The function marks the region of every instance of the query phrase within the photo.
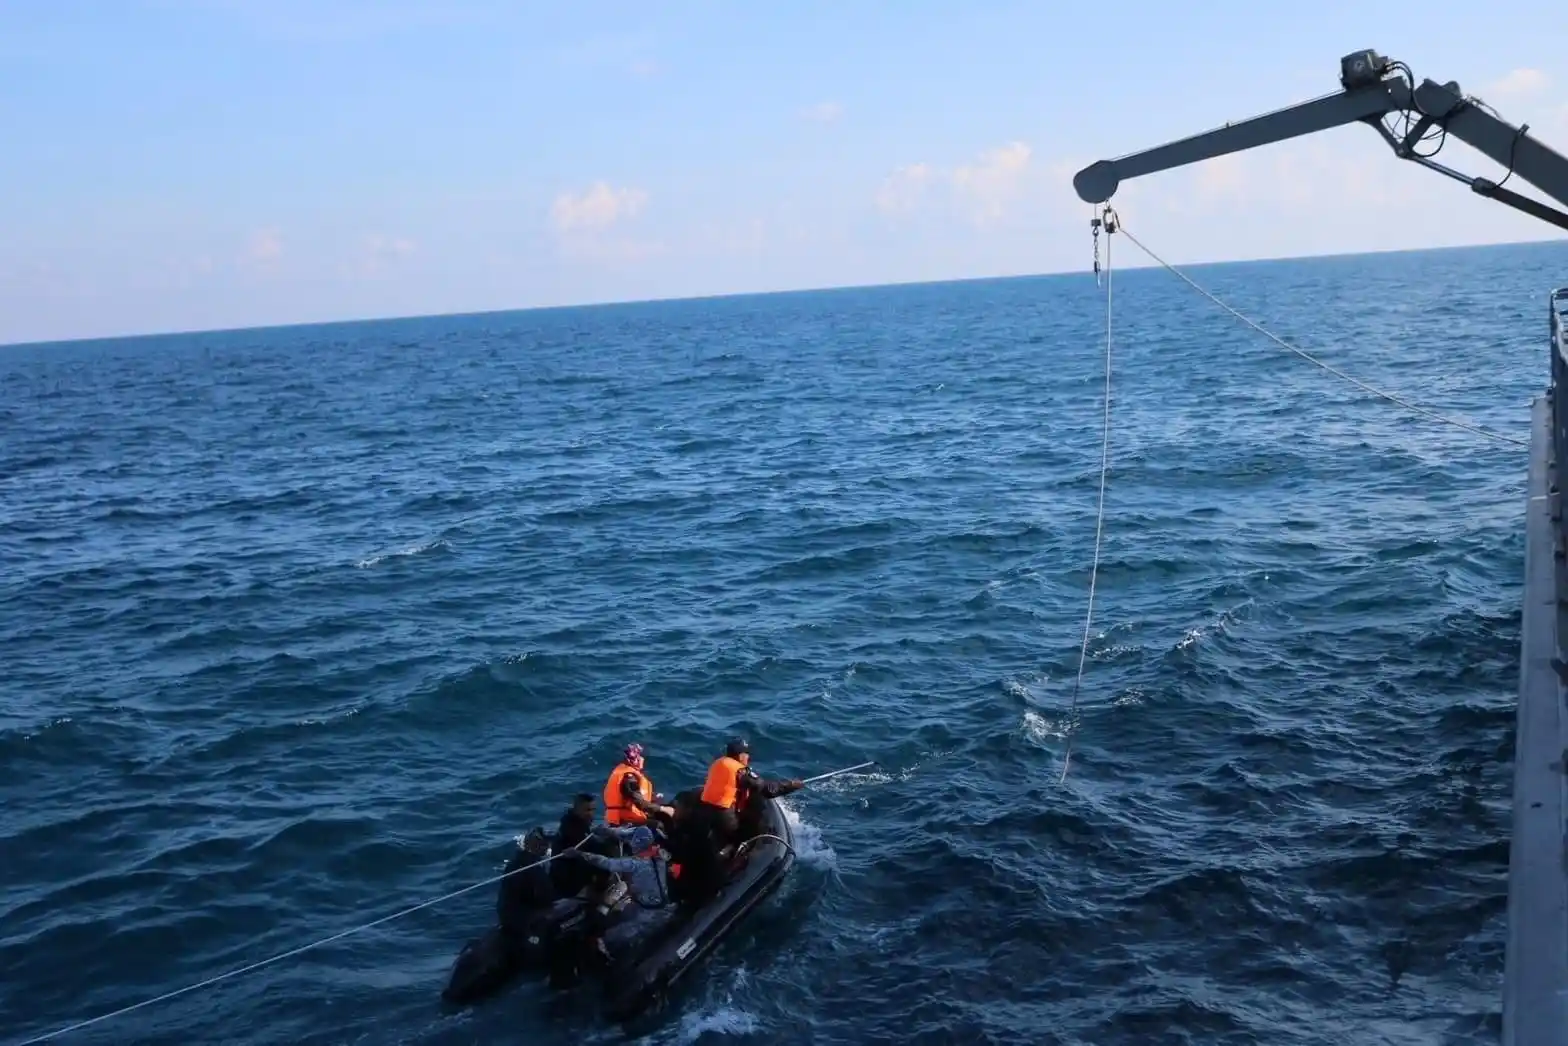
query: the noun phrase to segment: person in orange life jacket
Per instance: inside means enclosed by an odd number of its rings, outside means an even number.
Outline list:
[[[700,799],[700,806],[706,814],[714,835],[714,847],[723,851],[734,841],[741,828],[740,816],[753,796],[775,798],[790,794],[804,786],[800,779],[779,780],[762,778],[749,767],[750,745],[744,738],[736,737],[728,742],[724,755],[714,761],[710,766]]]
[[[602,798],[606,808],[606,823],[613,827],[647,824],[651,819],[668,826],[674,815],[673,808],[661,804],[664,796],[655,794],[653,782],[645,772],[645,752],[640,744],[631,743],[624,749],[622,761],[613,769],[605,785]]]

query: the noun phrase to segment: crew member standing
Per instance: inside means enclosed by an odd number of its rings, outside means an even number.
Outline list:
[[[799,779],[775,780],[761,778],[749,766],[749,742],[737,736],[728,742],[724,754],[710,765],[700,800],[701,806],[714,835],[714,847],[719,850],[734,841],[740,830],[739,814],[754,794],[774,798],[792,793],[804,785]]]

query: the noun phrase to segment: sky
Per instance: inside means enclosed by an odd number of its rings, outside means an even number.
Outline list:
[[[1548,0],[1408,4],[1106,1],[1098,4],[896,0],[843,3],[537,3],[503,0],[0,0],[0,343],[820,287],[1089,270],[1091,210],[1070,185],[1079,167],[1337,90],[1340,56],[1368,46],[1410,64],[1417,76],[1460,85],[1568,153],[1568,19]],[[1111,200],[1127,229],[1174,264],[1558,238],[1562,232],[1394,156],[1372,129],[1358,125],[1127,182]],[[1501,178],[1501,168],[1451,138],[1440,159],[1468,173]],[[1117,265],[1149,263],[1120,237]]]

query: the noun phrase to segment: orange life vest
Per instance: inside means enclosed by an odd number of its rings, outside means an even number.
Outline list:
[[[738,788],[737,779],[745,764],[735,758],[723,756],[713,762],[710,766],[701,797],[701,802],[724,809],[733,809],[736,805]]]
[[[611,826],[645,824],[648,816],[641,810],[627,802],[622,793],[622,782],[627,774],[637,774],[640,781],[639,790],[644,800],[651,802],[654,794],[654,786],[647,774],[623,762],[613,770],[606,784],[602,797],[606,812],[606,822]]]

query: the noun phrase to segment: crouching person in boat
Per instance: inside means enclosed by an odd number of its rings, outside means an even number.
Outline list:
[[[645,825],[629,826],[608,826],[597,829],[595,834],[614,837],[625,845],[632,855],[614,858],[580,850],[571,855],[598,870],[618,875],[625,881],[636,904],[645,909],[661,908],[669,904],[668,883],[668,859],[658,845],[653,831]]]
[[[560,862],[569,861],[589,878],[582,894],[585,903],[575,932],[562,935],[550,955],[549,981],[553,987],[566,988],[578,982],[585,973],[605,967],[611,958],[605,939],[628,909],[634,908],[627,883],[616,873],[594,867],[573,859],[590,856],[583,849],[562,852]],[[591,855],[605,861],[603,855]]]
[[[598,828],[596,834],[617,837],[631,852],[632,856],[609,857],[582,849],[562,857],[589,866],[602,891],[584,924],[584,936],[573,961],[573,974],[579,973],[585,963],[602,967],[613,966],[619,959],[636,954],[638,945],[665,924],[674,914],[669,891],[670,861],[658,846],[653,831],[645,825]]]

